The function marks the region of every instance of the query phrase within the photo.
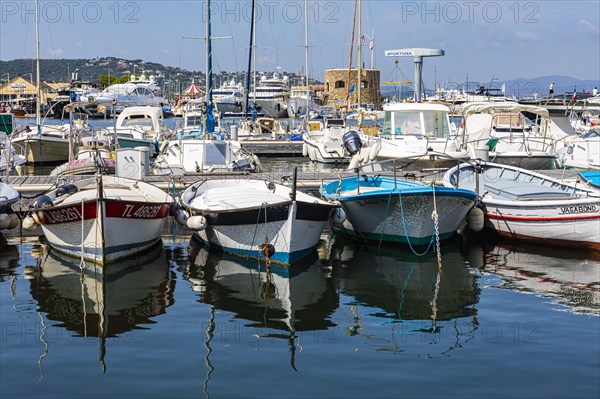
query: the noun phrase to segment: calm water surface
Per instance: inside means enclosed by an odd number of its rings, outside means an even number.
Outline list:
[[[162,246],[140,257],[101,270],[58,255],[36,239],[12,238],[0,252],[0,397],[87,398],[110,397],[148,398],[227,397],[339,397],[480,398],[485,397],[600,398],[600,261],[582,253],[548,248],[456,242],[443,245],[441,273],[434,253],[419,258],[408,249],[379,248],[355,243],[327,233],[312,258],[290,268],[271,267],[268,273],[264,264],[207,252],[184,231],[166,229]],[[301,159],[269,159],[265,164],[275,170],[299,164],[307,171],[315,167]]]
[[[79,261],[58,256],[36,240],[26,243],[13,238],[0,254],[0,397],[86,398],[107,397],[366,397],[543,397],[596,398],[600,396],[600,263],[576,253],[535,248],[452,243],[442,246],[442,268],[440,274],[435,253],[418,258],[408,250],[363,246],[326,233],[314,257],[290,269],[273,266],[267,274],[264,264],[207,252],[184,231],[163,236],[164,245],[136,259],[108,267],[104,273],[87,264],[81,272]]]

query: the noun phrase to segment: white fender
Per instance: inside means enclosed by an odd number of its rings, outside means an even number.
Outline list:
[[[33,217],[32,216],[28,216],[23,219],[23,221],[22,226],[24,230],[31,231],[35,230],[37,228],[37,224]]]
[[[369,161],[374,161],[376,158],[380,148],[380,145],[377,143],[371,146],[369,153]]]
[[[200,231],[204,230],[205,229],[207,225],[207,221],[205,217],[201,215],[197,216],[192,216],[187,219],[187,225],[191,230]]]
[[[468,218],[468,226],[472,231],[477,232],[481,231],[484,226],[484,213],[482,209],[478,208],[474,208],[469,211]]]
[[[303,157],[307,157],[308,155],[308,145],[305,143],[303,143],[302,149],[302,153]]]

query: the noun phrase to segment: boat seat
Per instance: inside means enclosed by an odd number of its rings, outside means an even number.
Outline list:
[[[221,210],[246,208],[259,206],[264,203],[271,204],[289,201],[289,197],[268,193],[262,190],[246,189],[235,189],[235,195],[232,195],[232,190],[229,186],[225,188],[214,188],[210,189],[202,196],[204,204],[208,209]],[[193,200],[191,206],[196,206]]]
[[[539,185],[530,185],[521,183],[523,184],[498,188],[485,185],[485,190],[497,196],[511,200],[525,201],[558,199],[562,200],[572,198],[572,193],[560,190],[553,190],[547,187],[543,187]]]

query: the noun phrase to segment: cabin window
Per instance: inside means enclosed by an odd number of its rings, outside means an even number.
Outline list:
[[[396,111],[393,114],[393,134],[397,136],[400,135],[422,135],[421,126],[420,113],[412,111],[408,112]]]
[[[368,82],[366,81],[361,81],[361,88],[368,88],[369,86]]]
[[[389,136],[391,135],[392,123],[392,112],[387,111],[389,112],[385,112],[383,130],[383,135],[385,136]]]
[[[345,81],[339,80],[335,82],[335,88],[338,89],[345,88],[346,86]]]
[[[440,111],[434,111],[430,112],[424,112],[423,114],[424,120],[425,134],[429,136],[440,138],[445,138],[449,137],[450,133],[446,112]]]

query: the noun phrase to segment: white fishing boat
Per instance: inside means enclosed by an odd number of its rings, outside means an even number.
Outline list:
[[[350,131],[350,128],[346,127],[343,119],[339,118],[325,118],[323,121],[319,120],[309,120],[305,127],[303,134],[304,145],[303,146],[303,155],[309,157],[310,161],[321,163],[348,163],[350,160],[350,155],[345,149],[343,140],[344,134]]]
[[[268,117],[260,117],[255,120],[248,119],[241,121],[238,127],[238,138],[241,140],[290,140],[291,134],[290,130],[286,127],[284,128],[280,121],[276,119]]]
[[[74,160],[70,161],[58,166],[50,172],[50,176],[83,175],[90,175],[95,174],[99,169],[104,174],[110,175],[115,173],[116,163],[114,149],[110,137],[104,136],[88,136],[80,139],[78,146],[78,152]]]
[[[555,169],[556,157],[556,143],[566,137],[567,133],[560,129],[549,117],[548,109],[536,106],[519,104],[515,102],[495,102],[491,103],[474,103],[465,105],[462,112],[462,121],[458,132],[464,145],[472,159],[479,158],[497,163],[520,167],[532,170]],[[482,150],[485,155],[481,156]]]
[[[124,108],[116,120],[114,128],[109,128],[102,130],[100,134],[111,137],[116,138],[119,148],[127,148],[146,147],[150,152],[150,157],[155,156],[158,151],[159,142],[166,140],[174,134],[171,130],[167,128],[163,116],[163,112],[160,107],[142,106]]]
[[[347,218],[339,228],[341,232],[362,240],[407,244],[412,247],[430,247],[437,238],[444,240],[452,237],[476,202],[476,193],[470,190],[443,187],[387,177],[365,175],[332,181],[321,186],[320,193],[324,198],[339,202]]]
[[[582,133],[577,137],[564,143],[566,146],[557,151],[557,157],[563,167],[568,168],[591,170],[600,170],[600,130],[589,130]]]
[[[27,163],[27,160],[25,156],[17,152],[15,148],[12,144],[12,141],[9,135],[1,131],[0,132],[0,174],[7,174],[11,175],[21,167]]]
[[[260,180],[225,181],[219,180],[203,180],[192,185],[181,195],[181,204],[189,216],[187,223],[203,241],[228,253],[239,256],[260,259],[268,257],[273,262],[286,265],[293,263],[313,252],[324,227],[336,205],[301,192],[297,192],[295,188]]]
[[[600,250],[600,197],[597,191],[583,185],[569,184],[542,174],[511,166],[483,162],[477,165],[465,163],[451,169],[444,175],[444,186],[449,187],[459,187],[476,191],[481,197],[486,219],[486,225],[508,239],[525,241],[543,245],[569,247],[596,251]]]
[[[157,187],[145,182],[98,174],[93,177],[58,187],[37,200],[32,207],[31,216],[35,222],[30,224],[39,223],[49,244],[58,251],[103,265],[138,253],[156,244],[160,239],[171,206],[174,202],[173,198]]]
[[[0,231],[5,230],[16,228],[19,223],[19,219],[12,208],[12,205],[18,201],[21,195],[12,187],[6,183],[0,182]]]
[[[383,169],[387,166],[406,167],[410,165],[410,169],[441,168],[456,164],[457,160],[467,160],[469,156],[466,150],[462,148],[449,117],[450,111],[448,107],[442,104],[424,103],[390,103],[383,106],[385,112],[383,129],[379,138],[370,146],[361,150],[361,158],[364,163],[370,163]]]

